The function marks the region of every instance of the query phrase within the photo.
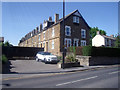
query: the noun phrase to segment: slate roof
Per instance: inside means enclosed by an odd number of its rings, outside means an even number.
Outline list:
[[[70,13],[71,14],[66,15],[64,19],[66,19],[70,16],[77,12],[78,12],[85,23],[88,27],[89,29],[90,27],[84,19],[78,10],[76,10]],[[60,18],[58,22],[53,24],[52,26],[62,22],[63,20],[63,18],[61,18],[61,20]]]
[[[115,38],[111,36],[101,35],[105,38],[111,39],[115,40]]]

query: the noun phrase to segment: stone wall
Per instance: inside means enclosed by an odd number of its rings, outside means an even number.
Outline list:
[[[99,57],[101,56],[96,57],[86,56],[81,56],[77,55],[76,58],[77,59],[79,59],[77,60],[81,63],[79,64],[85,66],[83,65],[87,66],[98,65],[107,65],[120,64],[120,57]]]

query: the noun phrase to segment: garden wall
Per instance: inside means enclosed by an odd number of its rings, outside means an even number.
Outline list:
[[[81,63],[79,64],[85,66],[83,65],[87,66],[98,65],[107,65],[120,64],[120,57],[113,57],[99,56],[95,57],[87,56],[82,56],[78,55],[77,54],[76,59],[79,59],[77,60]]]

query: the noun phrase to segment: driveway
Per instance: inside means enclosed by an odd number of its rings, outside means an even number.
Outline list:
[[[34,60],[10,60],[10,61],[12,65],[10,66],[13,67],[9,70],[12,72],[21,73],[37,73],[46,72],[59,71],[60,70],[57,66],[57,64],[46,64],[42,62],[37,62]]]

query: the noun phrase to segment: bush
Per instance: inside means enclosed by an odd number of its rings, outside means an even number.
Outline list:
[[[67,56],[65,58],[65,63],[71,63],[78,62],[76,59],[76,47],[74,46],[72,46],[68,48],[67,51],[69,52]]]
[[[2,62],[4,65],[7,61],[8,60],[6,56],[4,55],[2,55]]]
[[[83,56],[91,56],[92,52],[92,46],[83,46],[82,51]]]
[[[62,56],[57,56],[58,61],[59,60],[62,60]]]
[[[65,57],[65,63],[71,63],[78,62],[78,61],[75,56],[74,54],[71,54]]]

